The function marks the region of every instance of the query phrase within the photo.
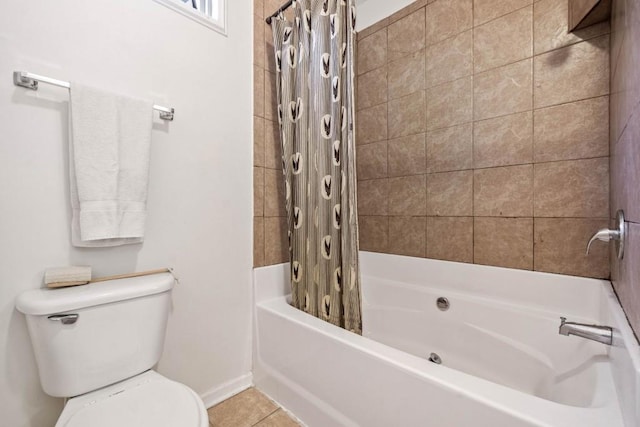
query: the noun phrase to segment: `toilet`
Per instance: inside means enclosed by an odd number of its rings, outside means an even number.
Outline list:
[[[209,422],[205,407],[199,396],[187,386],[166,378],[153,370],[162,353],[174,279],[170,272],[153,275],[109,281],[61,289],[38,289],[21,293],[16,302],[16,309],[25,314],[43,391],[52,396],[69,398],[55,427],[209,427]]]

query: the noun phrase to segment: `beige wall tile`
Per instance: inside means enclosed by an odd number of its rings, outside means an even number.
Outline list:
[[[426,44],[430,45],[472,28],[473,23],[473,0],[447,0],[445,1],[436,1],[426,6]]]
[[[569,2],[564,0],[543,0],[534,2],[534,51],[536,55],[571,44],[592,38],[610,32],[610,23],[606,22],[589,26],[583,29],[572,32],[568,32],[568,6]]]
[[[282,150],[280,140],[280,133],[279,124],[276,122],[265,120],[265,167],[280,170],[282,167]]]
[[[474,260],[475,264],[481,264],[531,270],[533,269],[533,218],[474,218]]]
[[[612,145],[611,174],[611,216],[613,217],[618,209],[623,209],[627,220],[633,222],[640,223],[640,126],[640,107],[638,107],[635,114],[631,116],[625,129],[619,141],[614,145]]]
[[[427,0],[417,0],[412,3],[389,16],[389,22],[390,24],[395,22],[415,12],[419,9],[424,8],[429,1]],[[423,12],[424,14],[424,9]]]
[[[387,61],[387,30],[386,27],[369,36],[358,41],[357,66],[357,70],[358,74],[362,74],[383,66]]]
[[[264,72],[262,68],[254,66],[253,85],[253,115],[260,117],[264,117],[265,105],[265,99],[264,95],[265,91],[264,76]]]
[[[356,157],[357,161],[357,174],[358,180],[364,180],[376,178],[383,178],[387,177],[387,142],[385,141],[362,145],[357,147],[357,153]]]
[[[264,12],[265,16],[269,16],[274,13],[277,12],[282,5],[283,3],[279,0],[263,0],[264,4]]]
[[[474,215],[479,216],[529,217],[533,216],[533,165],[522,165],[476,170],[474,172]]]
[[[265,265],[265,256],[264,225],[264,217],[254,217],[253,222],[253,267],[260,267]]]
[[[388,68],[388,99],[396,99],[424,89],[425,85],[425,61],[424,50],[420,50],[400,60],[389,63]]]
[[[425,91],[418,91],[408,96],[390,101],[388,104],[388,130],[389,138],[395,138],[408,135],[421,133],[425,132]]]
[[[264,11],[264,4],[263,0],[254,0],[253,3],[253,13],[259,17],[264,19],[265,18]]]
[[[364,29],[358,31],[357,36],[357,40],[359,41],[381,30],[385,29],[389,24],[389,18],[384,18],[379,21]]]
[[[616,70],[618,60],[621,47],[625,33],[628,29],[627,24],[627,6],[628,0],[617,0],[612,1],[611,10],[610,26],[611,32],[611,71],[612,76]]]
[[[609,155],[609,97],[606,96],[535,110],[534,153],[535,162],[601,157]]]
[[[427,157],[427,172],[439,172],[469,169],[473,168],[473,125],[470,123],[462,125],[446,128],[428,132],[426,137]]]
[[[263,118],[257,116],[253,116],[253,138],[254,142],[253,147],[253,159],[254,166],[265,166],[265,122]]]
[[[427,129],[432,130],[469,122],[473,120],[473,77],[467,77],[432,87],[427,90],[427,106],[426,111]]]
[[[424,48],[425,38],[425,17],[424,10],[421,9],[403,18],[388,26],[388,60],[392,61],[408,55]]]
[[[451,261],[473,263],[473,218],[469,217],[427,217],[427,257],[430,258]]]
[[[359,215],[388,215],[389,197],[389,186],[388,179],[373,179],[375,180],[358,181],[358,195],[357,206]]]
[[[276,74],[265,70],[265,94],[264,115],[265,119],[273,121],[278,121],[277,109],[277,105]]]
[[[425,134],[416,134],[405,137],[390,140],[388,144],[388,173],[390,177],[423,174],[426,172],[426,151]]]
[[[533,7],[531,6],[516,11],[474,28],[474,71],[477,73],[528,58],[532,55],[533,45],[532,23],[533,15]]]
[[[474,0],[474,25],[477,26],[531,4],[533,0]]]
[[[425,244],[426,246],[426,217],[395,216],[389,217],[389,253],[417,257],[424,257],[426,253]]]
[[[264,49],[265,55],[264,66],[265,64],[265,69],[273,73],[277,72],[276,71],[276,65],[275,50],[273,42],[273,33],[271,28],[265,24],[265,45]]]
[[[523,164],[532,162],[533,138],[533,113],[529,111],[478,122],[474,122],[474,167],[479,168]]]
[[[376,252],[388,252],[389,248],[389,216],[359,216],[359,226],[360,250]]]
[[[430,174],[427,177],[427,215],[432,216],[473,216],[473,171],[469,170],[467,171],[461,171]]]
[[[264,168],[260,167],[253,167],[253,177],[254,213],[253,215],[257,217],[264,215],[264,192],[265,188],[264,177]]]
[[[616,71],[611,83],[611,128],[612,140],[617,140],[620,136],[639,102],[640,98],[640,82],[638,82],[637,71],[640,67],[640,55],[637,48],[638,40],[640,40],[640,18],[637,18],[634,24],[629,23],[622,36],[624,39],[620,45],[618,56],[613,58],[612,64],[612,69]]]
[[[286,214],[285,206],[284,183],[284,179],[282,171],[273,169],[264,169],[264,198],[264,216],[285,216]]]
[[[591,236],[600,229],[608,227],[607,219],[602,220],[566,218],[535,218],[534,269],[538,271],[601,278],[609,278],[609,249],[607,244],[597,244],[592,245],[589,255],[585,255],[586,244]]]
[[[415,175],[405,177],[389,178],[389,205],[388,209],[389,215],[418,216],[422,216],[426,215],[426,175]]]
[[[288,229],[286,217],[264,217],[265,239],[265,265],[271,265],[290,261],[289,260],[288,237],[287,231]]]
[[[469,30],[430,46],[426,50],[426,88],[467,76],[472,75],[473,71],[473,31]]]
[[[371,107],[383,103],[387,102],[387,68],[385,66],[361,75],[358,78],[356,102],[357,108],[359,110]]]
[[[534,210],[536,217],[566,217],[589,218],[607,218],[609,214],[609,157],[535,164],[534,191],[535,195]]]
[[[537,108],[609,94],[609,35],[606,35],[543,54],[534,58],[534,73],[535,77],[534,104]]]
[[[474,119],[479,120],[530,110],[532,106],[532,59],[528,59],[478,74],[474,76]]]
[[[253,61],[254,65],[261,68],[265,68],[265,46],[264,21],[262,17],[258,15],[254,14],[253,19],[253,34],[254,38],[253,45]]]
[[[630,223],[628,227],[628,237],[627,246],[625,249],[625,256],[623,260],[619,261],[614,257],[614,265],[617,270],[613,284],[630,323],[636,332],[640,330],[640,298],[640,289],[637,285],[640,281],[640,263],[636,260],[640,259],[640,224]]]
[[[359,111],[357,114],[356,126],[357,130],[356,138],[356,144],[364,144],[387,139],[387,104],[380,104],[380,105]]]

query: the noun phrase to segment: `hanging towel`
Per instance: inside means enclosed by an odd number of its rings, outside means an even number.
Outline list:
[[[114,246],[143,242],[145,227],[150,145],[153,109],[152,102],[124,97],[81,85],[72,82],[70,90],[70,130],[69,135],[70,163],[70,191],[72,211],[72,245],[79,247],[91,247]]]

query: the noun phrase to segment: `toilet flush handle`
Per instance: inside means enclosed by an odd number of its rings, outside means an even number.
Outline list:
[[[54,315],[48,316],[48,319],[52,321],[59,321],[64,325],[68,325],[75,324],[79,318],[79,314],[56,314],[58,315]]]

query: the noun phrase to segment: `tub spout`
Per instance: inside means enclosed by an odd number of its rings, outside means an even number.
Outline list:
[[[559,334],[567,336],[572,335],[577,336],[599,342],[604,344],[611,345],[613,335],[611,327],[584,324],[573,322],[566,322],[566,317],[561,317],[561,323],[559,329]]]

